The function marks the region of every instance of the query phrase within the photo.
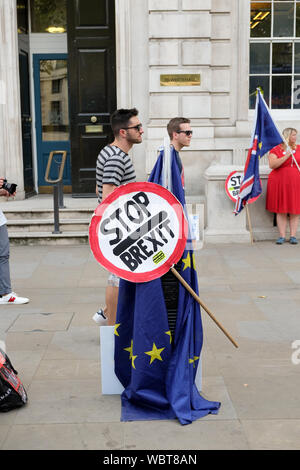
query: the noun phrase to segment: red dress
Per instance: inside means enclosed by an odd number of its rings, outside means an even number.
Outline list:
[[[291,156],[279,167],[271,171],[268,178],[266,202],[266,209],[271,212],[276,213],[281,213],[300,214],[300,173]],[[275,154],[279,158],[285,156],[285,151],[280,144],[271,150],[270,153]],[[300,147],[298,144],[294,152],[294,156],[300,168]]]

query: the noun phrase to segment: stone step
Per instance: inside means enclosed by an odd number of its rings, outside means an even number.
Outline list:
[[[77,244],[88,243],[89,224],[95,209],[98,205],[97,198],[74,198],[66,193],[64,196],[64,208],[59,208],[59,228],[61,233],[54,235],[54,218],[53,195],[38,195],[28,199],[22,200],[9,200],[5,203],[1,207],[6,217],[9,236],[11,244],[38,245],[67,244]]]
[[[54,231],[54,219],[47,218],[45,219],[8,219],[7,221],[8,233],[19,233],[46,232],[50,232]],[[62,219],[60,216],[59,221],[59,228],[61,232],[88,232],[89,223],[90,223],[91,218],[66,219]]]
[[[69,245],[88,244],[88,231],[80,232],[70,231],[68,232],[64,232],[60,234],[54,234],[51,232],[9,232],[10,245]]]
[[[47,219],[54,220],[54,209],[33,209],[9,210],[5,209],[5,215],[8,221],[13,220],[24,220]],[[91,219],[92,215],[94,211],[90,209],[59,209],[59,215],[60,219]]]
[[[50,207],[24,207],[12,208],[7,206],[4,212],[7,219],[7,224],[10,242],[14,245],[18,244],[27,245],[40,245],[77,244],[88,243],[89,235],[89,225],[95,209],[84,205],[84,207],[71,207],[59,209],[59,228],[61,233],[57,234],[54,233],[54,211]],[[198,216],[198,227],[195,228],[198,233],[198,240],[194,249],[201,249],[204,239],[204,232],[205,202],[198,196],[187,198],[187,206],[189,214],[194,214]],[[93,201],[92,207],[97,206]]]

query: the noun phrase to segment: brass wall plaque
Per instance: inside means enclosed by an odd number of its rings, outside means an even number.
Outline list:
[[[163,86],[199,86],[201,82],[200,78],[200,74],[164,74],[160,75],[160,85]]]
[[[103,125],[86,125],[85,128],[85,132],[88,133],[102,133],[103,131]]]

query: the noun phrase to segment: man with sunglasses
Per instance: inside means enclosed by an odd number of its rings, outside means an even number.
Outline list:
[[[114,136],[114,141],[102,149],[98,155],[96,167],[96,191],[99,203],[103,200],[117,187],[123,184],[135,181],[136,177],[133,165],[128,153],[134,144],[138,144],[142,142],[143,127],[138,117],[138,111],[135,107],[131,109],[120,109],[115,111],[111,116],[111,125]],[[111,326],[115,324],[118,296],[119,278],[113,274],[108,277],[108,284],[106,290],[106,307],[100,310],[95,314],[94,318],[97,323]]]
[[[179,154],[179,152],[183,147],[190,146],[192,135],[193,132],[190,125],[190,120],[186,118],[181,117],[177,117],[170,120],[167,126],[167,130],[170,138],[171,145],[175,148],[176,152],[176,156],[181,175],[183,187],[184,187],[184,172],[182,163]]]
[[[189,119],[182,117],[175,117],[168,122],[167,131],[170,139],[170,143],[176,151],[173,154],[179,170],[183,189],[184,189],[184,171],[182,162],[179,153],[183,147],[189,147],[191,140],[193,131],[192,131]],[[178,300],[179,284],[170,271],[161,277],[162,287],[166,304],[168,307],[168,318],[171,334],[174,334],[177,316],[177,304]],[[181,260],[179,260],[176,266],[180,271]]]
[[[167,130],[170,138],[171,143],[178,152],[184,147],[190,145],[191,139],[193,132],[190,125],[190,120],[186,118],[181,117],[177,117],[170,120],[167,126]]]

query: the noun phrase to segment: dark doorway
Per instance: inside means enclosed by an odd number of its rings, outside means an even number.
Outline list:
[[[97,155],[102,148],[113,139],[109,122],[110,115],[116,108],[115,21],[115,0],[67,0],[67,20],[69,81],[71,161],[72,187],[73,196],[95,196],[95,172]]]
[[[19,63],[20,84],[21,104],[22,137],[23,155],[24,183],[25,196],[27,197],[35,194],[34,183],[32,157],[32,123],[30,101],[29,70],[29,46],[28,23],[28,0],[17,0],[18,33]]]

